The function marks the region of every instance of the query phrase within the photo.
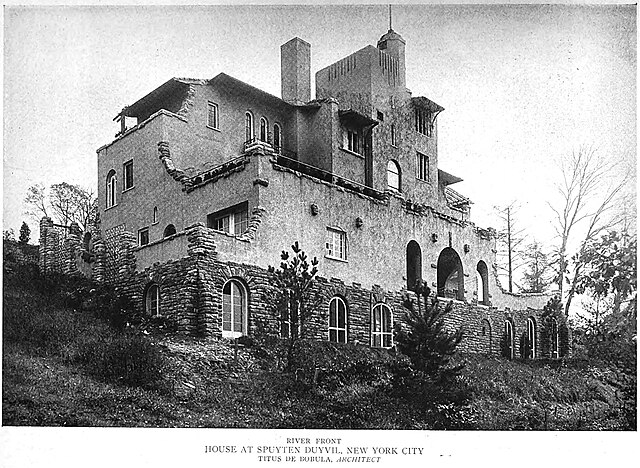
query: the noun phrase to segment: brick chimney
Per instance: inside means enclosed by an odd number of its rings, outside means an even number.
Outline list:
[[[297,37],[296,37],[281,46],[281,89],[282,99],[288,103],[297,104],[305,104],[311,100],[310,68],[311,48],[310,44]]]

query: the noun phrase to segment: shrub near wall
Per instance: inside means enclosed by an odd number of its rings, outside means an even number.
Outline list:
[[[365,383],[371,385],[382,385],[389,384],[391,380],[391,370],[396,359],[392,351],[385,349],[368,347],[347,343],[334,343],[325,341],[301,340],[296,344],[297,348],[292,367],[293,371],[310,383],[313,383],[315,377],[317,385],[329,388],[355,383]]]
[[[155,386],[160,380],[164,366],[163,356],[145,335],[126,325],[131,319],[126,301],[119,300],[110,287],[93,283],[80,276],[51,275],[43,278],[37,271],[18,269],[14,273],[5,274],[5,286],[3,316],[3,340],[5,345],[18,346],[30,353],[43,354],[60,358],[66,362],[79,364],[85,371],[106,382],[136,386]],[[105,300],[108,296],[113,300]]]

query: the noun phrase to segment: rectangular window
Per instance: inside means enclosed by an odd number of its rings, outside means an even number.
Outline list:
[[[123,191],[133,188],[134,183],[133,180],[133,160],[124,163],[123,168],[123,176],[124,184]]]
[[[429,157],[421,153],[417,152],[416,155],[416,178],[425,181],[429,181]]]
[[[248,206],[248,202],[244,202],[234,206],[208,215],[207,218],[207,226],[212,229],[230,234],[239,235],[243,234],[249,228]]]
[[[141,247],[142,246],[149,244],[149,229],[147,228],[143,228],[138,231],[138,243]]]
[[[415,130],[420,133],[429,137],[433,137],[433,129],[434,125],[433,120],[433,116],[431,112],[426,110],[420,109],[415,109]]]
[[[360,132],[353,130],[347,130],[346,134],[347,136],[347,142],[346,140],[347,149],[355,153],[361,154],[361,139]]]
[[[384,116],[383,112],[379,111],[377,111],[377,120],[380,121],[384,121]]]
[[[396,129],[394,124],[391,124],[390,129],[391,145],[393,146],[397,146]]]
[[[207,116],[207,127],[215,129],[219,129],[219,117],[218,106],[215,102],[208,101]]]
[[[332,228],[327,228],[326,256],[332,258],[346,260],[347,258],[346,233],[340,230]]]

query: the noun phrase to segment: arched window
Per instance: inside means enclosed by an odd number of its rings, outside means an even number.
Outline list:
[[[147,286],[145,294],[145,311],[147,315],[152,316],[156,316],[160,314],[160,292],[159,287],[156,283],[152,283]]]
[[[232,279],[223,284],[223,302],[222,306],[223,312],[223,319],[222,336],[233,338],[247,334],[248,324],[247,301],[247,293],[245,287],[238,280]]]
[[[116,197],[117,191],[117,178],[115,170],[111,170],[107,175],[106,184],[106,208],[114,207],[117,203],[117,199]]]
[[[399,166],[395,160],[389,160],[387,166],[388,187],[392,189],[400,191],[400,170]]]
[[[83,249],[86,251],[90,251],[91,249],[91,243],[92,237],[90,232],[85,232],[83,239]]]
[[[480,334],[481,338],[480,342],[481,342],[480,352],[488,354],[492,354],[492,334],[491,325],[487,319],[483,319],[481,322],[481,327]]]
[[[536,356],[537,351],[536,328],[535,320],[531,316],[527,320],[527,328],[525,352],[525,358],[534,359]]]
[[[477,267],[476,275],[477,279],[477,294],[479,304],[489,305],[490,303],[489,299],[488,280],[488,271],[487,264],[482,260],[478,262]]]
[[[415,240],[411,240],[407,245],[406,254],[406,267],[407,289],[414,291],[417,281],[422,279],[421,253],[421,249],[419,245]]]
[[[336,296],[331,299],[329,306],[329,341],[334,342],[343,343],[347,343],[347,308],[343,299]]]
[[[392,316],[391,309],[385,304],[377,304],[372,311],[372,331],[371,346],[376,347],[390,348],[392,345]]]
[[[266,118],[262,117],[260,120],[260,132],[259,137],[261,141],[266,142],[268,141],[268,122]]]
[[[176,234],[176,229],[174,225],[172,224],[170,224],[166,226],[164,230],[163,237],[165,238],[170,236]]]
[[[274,124],[273,135],[273,145],[276,151],[279,153],[282,147],[282,132],[281,127],[278,123]]]
[[[551,358],[559,358],[559,338],[558,325],[557,320],[553,317],[550,324],[550,354]]]
[[[245,115],[245,141],[249,141],[253,140],[254,136],[254,129],[253,116],[251,112],[247,111]]]
[[[462,263],[458,254],[454,249],[447,247],[439,255],[437,266],[437,296],[454,299],[464,300],[464,277]]]
[[[502,352],[503,356],[509,359],[513,359],[514,355],[514,334],[513,323],[509,319],[505,321],[505,328],[504,332]]]

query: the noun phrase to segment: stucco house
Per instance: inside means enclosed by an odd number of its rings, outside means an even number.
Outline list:
[[[173,78],[118,113],[121,129],[114,140],[97,150],[100,229],[70,240],[68,233],[60,237],[46,218],[41,224],[41,267],[80,269],[72,253],[63,267],[54,262],[52,246],[64,236],[67,247],[90,251],[94,256],[89,273],[98,280],[113,283],[144,312],[174,318],[181,332],[226,337],[257,334],[263,323],[276,320],[263,299],[269,283],[268,265],[278,265],[281,253],[297,240],[309,256],[319,258],[319,286],[326,300],[307,325],[310,335],[318,339],[387,347],[393,345],[392,326],[403,312],[402,297],[422,278],[441,299],[454,302],[450,325],[464,327],[463,350],[517,356],[526,340],[526,357],[556,357],[568,352],[568,330],[563,317],[545,317],[541,311],[549,296],[509,294],[502,289],[495,273],[495,230],[478,228],[470,220],[471,201],[452,188],[461,179],[438,168],[438,116],[445,108],[426,97],[412,95],[406,86],[405,40],[391,28],[374,46],[369,45],[317,72],[315,98],[311,96],[310,44],[296,37],[281,47],[282,97],[276,97],[222,73],[210,79]]]

